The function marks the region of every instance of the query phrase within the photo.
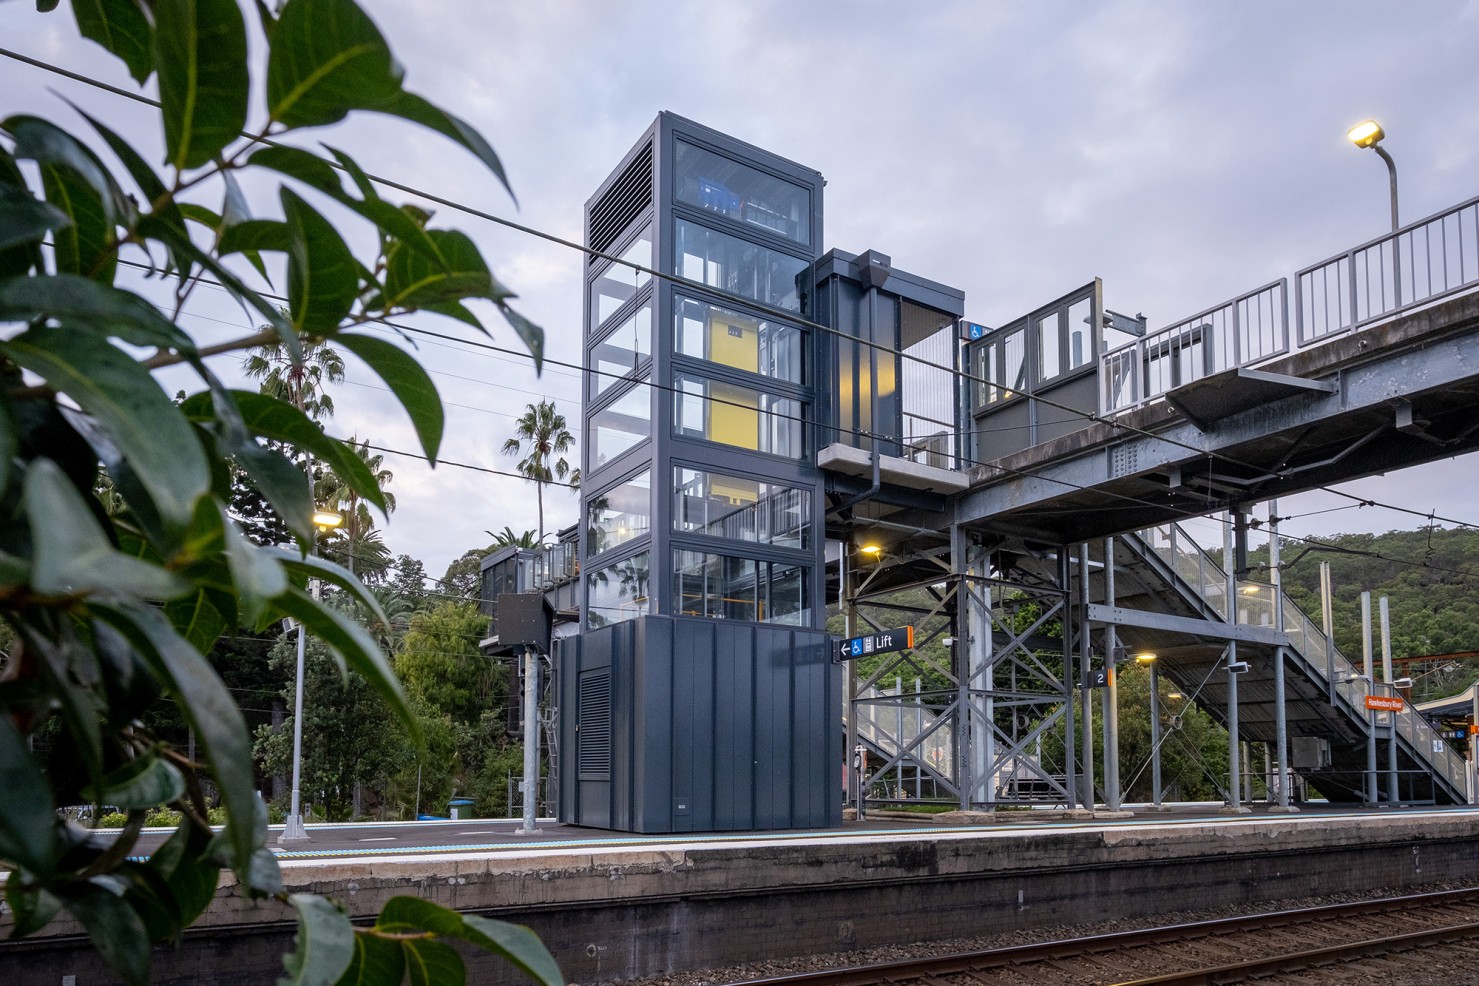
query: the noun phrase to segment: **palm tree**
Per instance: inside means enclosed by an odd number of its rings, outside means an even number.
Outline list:
[[[570,465],[564,456],[573,448],[574,437],[567,429],[566,419],[556,411],[555,402],[542,400],[537,404],[528,404],[526,412],[515,425],[515,437],[507,440],[502,447],[502,454],[513,456],[524,455],[516,467],[519,473],[537,484],[539,545],[544,543],[545,535],[542,491],[545,485],[558,479],[562,480],[570,474]]]
[[[286,401],[303,411],[316,422],[332,416],[334,409],[332,400],[322,388],[326,385],[342,382],[344,378],[344,363],[342,357],[324,341],[304,339],[302,343],[302,360],[294,361],[280,341],[253,348],[243,362],[243,369],[248,378],[261,380],[260,389],[264,393]]]
[[[376,548],[369,537],[375,525],[368,505],[359,494],[331,469],[325,468],[317,479],[316,501],[340,513],[343,518],[342,532],[349,546],[348,569],[355,572],[356,547]],[[356,437],[351,437],[346,444],[365,465],[384,495],[387,514],[393,511],[396,505],[395,496],[385,489],[393,479],[393,472],[382,467],[383,454],[372,454],[367,442],[357,442]],[[379,554],[387,554],[382,543]],[[384,560],[388,562],[388,553]]]
[[[494,538],[493,547],[500,548],[511,546],[531,549],[539,547],[538,533],[530,529],[520,533],[516,533],[507,524],[501,532],[485,531]]]

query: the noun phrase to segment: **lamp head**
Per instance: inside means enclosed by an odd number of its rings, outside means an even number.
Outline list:
[[[1363,148],[1371,147],[1380,142],[1385,137],[1384,130],[1375,120],[1366,120],[1349,130],[1347,136],[1356,146]]]
[[[883,550],[882,546],[876,543],[867,543],[859,546],[858,550],[863,554],[868,555],[876,559],[881,555]]]
[[[325,530],[339,527],[343,523],[343,519],[342,515],[336,512],[327,510],[315,510],[313,517],[313,523],[318,527]]]
[[[1157,655],[1153,652],[1146,652],[1136,653],[1135,658],[1136,662],[1143,664],[1149,664],[1157,660]]]

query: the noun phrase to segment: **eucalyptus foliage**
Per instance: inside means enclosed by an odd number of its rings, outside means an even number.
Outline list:
[[[543,333],[517,314],[468,235],[431,226],[426,212],[384,200],[359,165],[343,152],[292,141],[360,110],[397,116],[462,146],[507,185],[497,155],[472,126],[408,90],[384,36],[352,0],[289,0],[277,10],[225,0],[78,0],[71,10],[81,34],[117,56],[140,85],[157,84],[162,166],[95,117],[61,108],[55,118],[17,114],[0,121],[0,614],[15,638],[0,672],[0,857],[14,936],[32,935],[66,911],[129,984],[148,981],[150,943],[177,937],[209,904],[225,867],[246,891],[297,909],[300,947],[285,961],[288,983],[462,982],[462,963],[449,938],[496,952],[544,983],[561,981],[551,957],[527,929],[458,914],[414,898],[392,900],[373,927],[357,929],[331,901],[285,892],[253,781],[250,738],[240,710],[204,656],[221,635],[293,618],[370,683],[410,731],[417,722],[379,646],[357,622],[318,601],[306,588],[310,577],[331,583],[382,621],[381,606],[346,569],[309,555],[311,497],[301,458],[324,462],[349,491],[383,511],[387,502],[367,463],[286,399],[227,386],[207,365],[207,356],[273,343],[295,361],[326,341],[366,362],[406,409],[427,457],[435,461],[444,428],[441,402],[429,376],[402,347],[360,328],[417,310],[435,311],[486,331],[466,301],[491,301],[539,360]],[[128,263],[142,266],[177,314],[202,279],[220,283],[264,330],[207,348],[119,277]],[[233,474],[243,474],[294,533],[296,548],[255,545],[228,512]],[[197,737],[200,764],[148,731],[139,715],[162,697],[176,702]],[[100,841],[57,815],[59,804],[118,805],[128,819],[117,839]],[[145,862],[133,857],[135,841],[150,811],[166,804],[182,813],[177,830]],[[376,230],[374,254],[358,257],[322,209],[329,202]],[[241,172],[275,180],[275,215],[253,215],[242,191]],[[183,365],[195,374],[195,391],[174,402],[155,378],[160,368]],[[218,793],[229,821],[213,832],[203,774]],[[48,757],[37,756],[30,740],[44,729],[56,737]],[[287,307],[266,295],[269,274],[281,276]],[[254,72],[249,50],[266,51],[265,70]]]

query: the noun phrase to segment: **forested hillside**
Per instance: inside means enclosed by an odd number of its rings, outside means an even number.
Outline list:
[[[1392,531],[1381,535],[1353,534],[1302,541],[1284,540],[1281,551],[1285,562],[1284,583],[1288,595],[1318,620],[1320,613],[1320,561],[1328,562],[1331,570],[1335,639],[1345,655],[1358,663],[1362,654],[1360,594],[1371,591],[1376,655],[1380,656],[1380,632],[1377,600],[1385,594],[1389,601],[1393,657],[1413,657],[1479,651],[1479,530],[1428,528],[1412,531]],[[1459,667],[1419,683],[1419,700],[1449,688],[1462,688],[1479,675],[1479,658],[1457,660]]]

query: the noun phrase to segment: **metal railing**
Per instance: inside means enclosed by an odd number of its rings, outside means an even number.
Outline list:
[[[1286,636],[1311,673],[1329,688],[1333,674],[1334,689],[1359,715],[1370,716],[1364,702],[1368,693],[1398,698],[1401,694],[1389,683],[1368,681],[1302,609],[1288,597],[1280,594]],[[1215,611],[1226,619],[1226,572],[1179,524],[1171,523],[1139,532],[1139,539],[1164,561],[1176,575]],[[1395,732],[1406,741],[1414,757],[1442,775],[1457,793],[1466,790],[1468,764],[1464,757],[1449,745],[1414,708],[1405,703],[1401,713],[1377,712],[1374,717],[1376,728],[1387,728],[1395,717]],[[1238,623],[1244,625],[1275,626],[1275,587],[1265,583],[1240,580],[1235,582]]]
[[[931,708],[900,688],[891,691],[874,687],[861,690],[854,707],[857,711],[857,729],[859,737],[874,748],[892,757],[912,746],[908,759],[928,766],[947,779],[954,780],[953,732],[948,726],[936,727],[939,717]]]
[[[1475,198],[1300,271],[1296,276],[1296,314],[1297,336],[1300,347],[1334,337],[1371,322],[1479,285],[1479,198]]]
[[[1376,321],[1479,287],[1479,198],[1475,198],[1296,272],[1294,290],[1295,347],[1305,347],[1334,338]],[[1290,352],[1288,281],[1282,278],[1103,354],[1099,360],[1100,413],[1114,414],[1142,406],[1178,386],[1233,368],[1254,366]]]
[[[1100,357],[1100,402],[1103,413],[1113,413],[1137,407],[1181,385],[1230,369],[1270,359],[1289,352],[1287,279],[1280,279],[1130,342]]]

